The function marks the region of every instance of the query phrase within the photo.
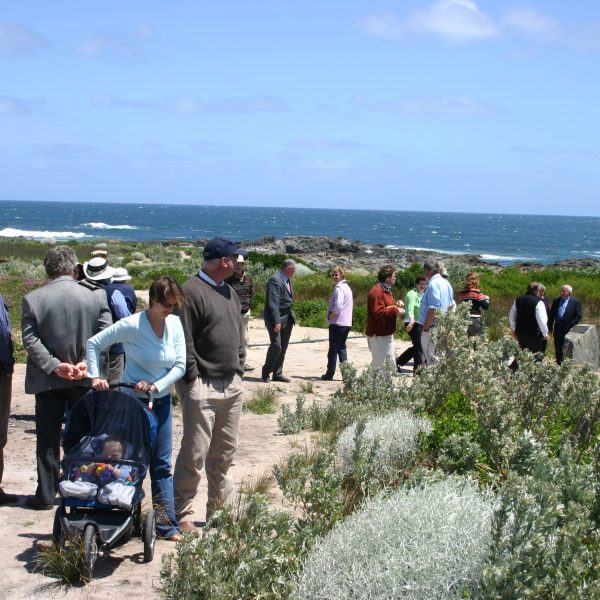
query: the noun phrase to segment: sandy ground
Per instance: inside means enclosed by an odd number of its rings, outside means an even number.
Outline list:
[[[33,511],[24,506],[25,497],[34,492],[36,485],[34,397],[23,393],[24,365],[17,365],[13,381],[13,396],[7,446],[5,450],[5,471],[2,485],[5,491],[20,495],[19,504],[0,506],[0,544],[2,548],[2,577],[0,583],[0,598],[8,600],[27,598],[108,598],[114,595],[138,595],[147,598],[158,598],[157,587],[159,583],[161,556],[174,550],[174,544],[157,539],[155,559],[149,564],[142,563],[142,543],[140,538],[134,538],[98,561],[93,581],[82,587],[66,587],[35,570],[36,545],[50,542],[54,511]],[[295,327],[285,365],[285,374],[292,379],[291,383],[277,385],[281,393],[280,402],[294,405],[302,382],[313,382],[314,396],[324,399],[333,393],[341,383],[339,370],[332,382],[323,382],[319,378],[326,368],[327,330]],[[277,414],[260,416],[245,411],[242,417],[239,448],[231,473],[238,485],[243,478],[256,476],[267,471],[290,451],[293,439],[277,432]],[[268,337],[261,320],[255,318],[250,325],[250,343],[248,363],[256,369],[245,374],[245,396],[249,399],[257,388],[265,385],[260,382],[260,368],[264,359]],[[360,369],[368,365],[370,358],[365,338],[353,333],[348,343],[349,359]],[[203,522],[206,499],[206,489],[203,480],[195,504],[197,524]],[[181,413],[177,408],[174,415],[174,456],[178,452],[182,430]],[[408,345],[397,343],[397,353]],[[149,477],[144,484],[149,491]]]

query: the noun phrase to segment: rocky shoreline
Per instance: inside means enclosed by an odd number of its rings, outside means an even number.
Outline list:
[[[333,238],[325,236],[289,236],[280,238],[272,236],[264,236],[257,239],[238,242],[241,248],[265,254],[283,254],[297,258],[319,270],[329,269],[336,265],[346,266],[353,270],[362,269],[372,272],[377,270],[382,264],[389,263],[400,269],[405,269],[414,264],[419,264],[425,261],[440,260],[447,266],[458,265],[476,267],[487,267],[495,271],[505,267],[499,263],[482,259],[481,255],[473,254],[455,254],[408,248],[394,247],[343,238]],[[566,259],[551,264],[517,262],[510,265],[521,269],[533,271],[552,266],[563,269],[594,271],[600,271],[600,260],[592,258]],[[203,246],[207,240],[200,239],[192,244],[174,240],[164,244],[186,246]]]

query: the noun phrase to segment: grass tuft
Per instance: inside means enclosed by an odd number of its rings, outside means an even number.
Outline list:
[[[87,581],[84,576],[83,559],[83,552],[82,541],[80,537],[73,537],[63,546],[55,542],[48,544],[38,544],[38,553],[35,559],[36,569],[41,571],[45,576],[54,577],[67,584],[74,585],[85,583]]]
[[[255,414],[263,415],[266,414],[274,414],[277,410],[279,391],[277,387],[273,385],[267,385],[256,389],[249,400],[245,401],[244,408]]]

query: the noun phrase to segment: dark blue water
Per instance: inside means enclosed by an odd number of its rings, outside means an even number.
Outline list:
[[[30,202],[0,201],[0,236],[9,237],[20,235],[36,239],[78,239],[87,240],[116,239],[134,241],[169,240],[192,240],[222,235],[237,241],[254,239],[264,235],[282,236],[297,235],[338,237],[400,247],[426,249],[454,253],[472,253],[481,255],[484,259],[505,264],[517,261],[532,261],[546,263],[572,258],[600,258],[600,218],[552,216],[352,210],[136,204]]]

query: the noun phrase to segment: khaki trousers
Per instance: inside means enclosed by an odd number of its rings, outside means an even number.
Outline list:
[[[201,469],[205,468],[208,487],[207,518],[221,504],[226,502],[234,489],[233,481],[227,475],[238,445],[239,425],[242,408],[243,393],[241,377],[236,374],[232,378],[222,379],[199,378],[191,383],[187,384],[181,380],[176,385],[177,392],[181,400],[183,424],[183,436],[174,471],[174,488],[176,512],[179,521],[192,520],[194,512],[192,506],[201,478]]]
[[[380,336],[375,335],[371,336],[367,336],[368,346],[372,356],[372,361],[369,367],[376,368],[383,368],[387,361],[391,362],[394,369],[395,369],[395,351],[393,335]]]

